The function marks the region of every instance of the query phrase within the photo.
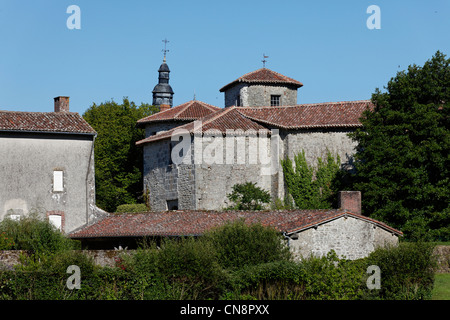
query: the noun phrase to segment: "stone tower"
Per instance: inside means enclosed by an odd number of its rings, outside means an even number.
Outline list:
[[[167,109],[172,107],[173,103],[173,97],[174,93],[169,83],[169,76],[170,70],[166,62],[166,58],[164,55],[164,59],[158,71],[159,75],[159,79],[158,83],[154,88],[152,92],[153,94],[153,105],[160,107],[160,111]]]
[[[303,86],[301,82],[278,73],[264,67],[255,71],[246,74],[242,76],[221,88],[220,91],[225,93],[225,107],[233,106],[244,107],[275,106],[292,106],[297,104],[297,89]]]

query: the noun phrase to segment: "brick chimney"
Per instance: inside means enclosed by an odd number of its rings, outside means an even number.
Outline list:
[[[359,191],[339,191],[338,194],[338,207],[343,210],[347,210],[354,213],[359,214],[361,214],[361,192]]]
[[[59,96],[54,98],[54,112],[69,112],[69,97],[65,96]]]
[[[170,109],[170,105],[166,104],[161,104],[160,107],[160,112]]]

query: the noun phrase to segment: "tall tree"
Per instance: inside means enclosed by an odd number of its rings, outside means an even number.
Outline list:
[[[142,169],[143,163],[142,148],[136,147],[135,142],[144,138],[144,130],[136,128],[137,120],[159,111],[157,107],[142,103],[139,107],[124,97],[122,105],[110,100],[99,105],[93,104],[83,115],[84,119],[97,131],[98,135],[96,139],[94,148],[95,158],[96,198],[97,206],[112,213],[119,205],[142,202]]]
[[[450,150],[450,126],[449,119],[450,97],[450,60],[439,51],[422,66],[412,65],[405,71],[398,72],[387,84],[386,92],[381,92],[378,88],[372,96],[374,110],[366,111],[361,119],[363,126],[351,135],[358,143],[355,159],[356,171],[353,188],[362,191],[364,203],[363,209],[365,214],[386,222],[402,230],[409,239],[435,239],[450,240],[450,190],[449,186]]]

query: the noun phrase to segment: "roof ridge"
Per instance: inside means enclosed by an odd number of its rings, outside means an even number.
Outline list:
[[[215,112],[218,114],[213,113],[210,115],[214,115],[211,118],[206,120],[206,122],[203,122],[202,120],[202,126],[203,126],[223,116],[236,108],[235,106],[231,106],[231,107],[224,108]],[[197,121],[204,119],[202,118],[198,120]],[[194,126],[194,131],[195,129],[195,124]]]
[[[179,111],[175,114],[173,118],[175,119],[178,118],[179,115],[186,110],[192,105],[194,101],[192,100],[187,102],[186,102],[184,107],[182,107],[181,106],[180,111]],[[169,111],[170,109],[170,108],[166,110],[163,111]],[[180,106],[184,105],[182,104],[183,105],[178,105]]]
[[[334,105],[348,103],[369,103],[372,101],[369,99],[367,100],[350,100],[346,101],[326,102],[319,102],[315,103],[299,104],[292,105],[274,106],[265,105],[263,106],[246,106],[240,107],[238,108],[245,109],[273,109],[292,108],[296,108],[306,106],[330,105]]]

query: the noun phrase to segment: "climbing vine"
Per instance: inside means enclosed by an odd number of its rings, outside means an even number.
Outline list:
[[[328,151],[325,160],[318,158],[317,162],[317,166],[312,166],[307,163],[304,150],[295,155],[293,162],[290,158],[282,159],[281,163],[288,193],[292,195],[296,206],[300,209],[327,209],[333,207],[334,197],[336,193],[335,181],[338,176],[340,169],[340,158],[338,155],[334,156]]]

